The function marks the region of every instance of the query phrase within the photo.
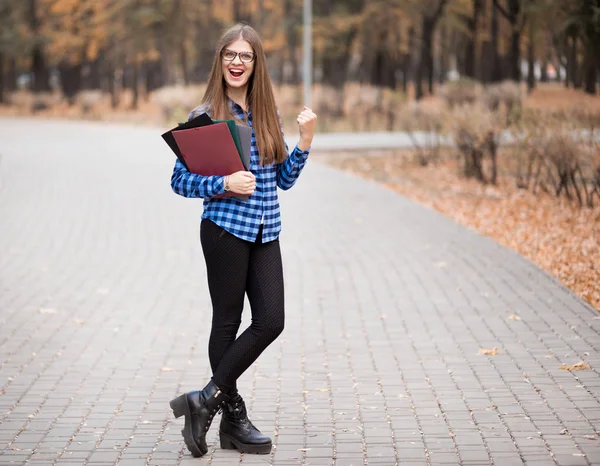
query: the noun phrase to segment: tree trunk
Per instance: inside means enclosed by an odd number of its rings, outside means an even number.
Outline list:
[[[104,58],[104,53],[105,52],[101,51],[96,59],[88,64],[88,74],[82,87],[85,89],[101,89],[102,85],[101,71]]]
[[[116,83],[116,77],[114,65],[112,62],[107,67],[108,86],[108,90],[111,96],[111,108],[114,109],[118,107],[119,103],[119,96],[118,89]]]
[[[447,0],[440,0],[434,13],[423,13],[422,18],[422,31],[419,63],[418,63],[415,81],[416,94],[415,96],[418,101],[424,96],[422,85],[424,74],[428,79],[429,92],[433,92],[433,55],[432,51],[433,41],[433,36],[435,29],[437,23],[441,17]]]
[[[517,82],[521,81],[521,69],[520,65],[521,59],[520,45],[521,35],[518,30],[513,30],[511,37],[511,46],[510,61],[511,79]]]
[[[82,78],[82,73],[81,75],[82,68],[81,64],[72,65],[63,61],[58,67],[60,75],[60,81],[62,92],[67,99],[70,106],[74,104],[77,93],[81,90]]]
[[[167,44],[165,27],[164,23],[160,22],[155,25],[154,30],[158,46],[160,56],[159,60],[160,74],[159,82],[156,83],[158,87],[161,87],[172,84],[171,67],[171,59],[170,61],[171,52]]]
[[[503,77],[502,67],[501,64],[498,47],[498,10],[495,0],[492,4],[491,31],[492,64],[491,82],[498,82],[502,81]]]
[[[297,18],[297,11],[294,7],[294,2],[291,0],[284,0],[284,10],[285,32],[288,48],[288,59],[290,60],[292,71],[292,75],[290,80],[291,84],[297,85],[299,82],[299,64],[297,55],[298,41],[298,36],[296,26],[299,22],[299,18]]]
[[[428,68],[431,62],[431,57],[432,37],[434,28],[434,24],[429,17],[424,15],[422,19],[422,29],[420,53],[420,58],[417,67],[415,81],[415,97],[417,101],[424,97],[423,84],[422,82],[425,75],[429,77]]]
[[[189,67],[187,51],[187,47],[186,46],[185,41],[181,40],[180,43],[180,56],[183,78],[184,83],[187,87],[190,84]]]
[[[257,5],[254,17],[252,23],[257,31],[262,31],[265,23],[266,16],[264,12],[264,0],[257,0]]]
[[[234,22],[248,22],[250,19],[246,13],[245,9],[243,7],[244,2],[241,1],[243,0],[233,0],[233,16]]]
[[[574,39],[573,37],[567,35],[564,40],[565,44],[566,58],[566,63],[565,70],[566,72],[565,87],[570,88],[568,87],[574,86],[574,80],[573,63],[574,59],[572,43]]]
[[[146,95],[161,87],[162,81],[161,69],[160,62],[156,61],[148,62],[144,63],[145,73],[144,71],[145,79],[145,89]]]
[[[438,61],[439,66],[437,76],[439,85],[445,82],[449,66],[448,52],[450,45],[449,29],[447,25],[443,25],[441,32],[441,37],[439,50],[440,52],[439,56]]]
[[[29,23],[32,35],[34,38],[35,43],[32,50],[32,63],[31,67],[33,75],[33,85],[32,90],[35,92],[39,92],[50,91],[50,75],[46,63],[40,41],[39,33],[40,23],[37,13],[37,0],[29,0]]]
[[[530,24],[529,31],[529,38],[527,52],[528,67],[527,86],[529,94],[535,87],[535,61],[534,38],[534,29],[533,24]]]
[[[274,84],[283,84],[285,81],[285,50],[283,49],[276,54],[277,66],[276,70],[278,70],[276,74],[272,76]]]
[[[375,86],[384,87],[395,89],[395,79],[394,72],[395,66],[392,58],[386,45],[385,40],[387,36],[387,28],[382,28],[379,32],[379,36],[375,40],[376,42],[373,47],[374,59],[371,64],[371,70],[370,83]]]
[[[434,73],[435,72],[434,65],[434,60],[433,47],[434,35],[432,30],[431,39],[431,43],[430,41],[427,57],[427,67],[428,89],[429,95],[433,95]]]
[[[134,110],[137,110],[139,105],[139,69],[140,65],[137,59],[134,59],[132,66],[132,76],[131,80],[132,98],[131,108]]]
[[[12,57],[8,59],[8,66],[5,77],[5,91],[15,91],[17,88],[17,79],[16,58]]]
[[[548,68],[549,64],[547,54],[545,51],[542,61],[541,65],[540,82],[545,83],[549,82]],[[560,71],[557,67],[557,73],[561,72]]]
[[[519,82],[521,78],[520,65],[521,60],[520,49],[520,44],[521,34],[519,24],[519,19],[521,11],[521,0],[508,0],[508,10],[507,10],[499,4],[499,0],[493,0],[497,10],[500,11],[505,18],[509,22],[511,29],[511,40],[509,60],[509,72],[510,79]]]
[[[342,115],[343,95],[344,85],[347,79],[347,72],[351,54],[351,50],[354,39],[358,31],[354,28],[348,32],[334,44],[329,44],[323,52],[323,62],[322,66],[323,72],[323,83],[336,89],[341,93],[334,100],[330,106],[332,113],[330,116],[336,117]]]
[[[472,17],[468,19],[467,23],[468,33],[467,43],[465,53],[465,75],[470,78],[474,79],[476,76],[477,63],[476,65],[476,48],[478,33],[479,18],[482,8],[482,0],[473,0],[473,13]]]
[[[571,77],[573,88],[580,89],[582,85],[581,73],[580,70],[577,55],[578,57],[578,45],[579,41],[577,37],[573,35],[571,44],[570,55]]]
[[[415,35],[415,31],[412,25],[409,29],[408,38],[408,52],[403,54],[401,66],[402,70],[402,87],[405,95],[408,91],[408,83],[411,76],[412,50],[414,49]]]
[[[4,96],[5,86],[5,56],[0,50],[0,104],[4,104],[5,102]]]
[[[584,91],[589,94],[594,95],[596,94],[598,75],[598,60],[597,53],[595,50],[597,44],[587,43],[585,47],[584,72]]]
[[[35,45],[32,54],[33,92],[47,92],[51,90],[49,82],[49,73],[41,47],[38,45]]]

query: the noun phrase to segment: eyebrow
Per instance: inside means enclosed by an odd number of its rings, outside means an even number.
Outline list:
[[[246,50],[238,51],[232,49],[226,48],[224,50],[230,51],[238,53],[254,53],[256,52]]]

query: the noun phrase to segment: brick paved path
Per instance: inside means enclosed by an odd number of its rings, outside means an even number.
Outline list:
[[[180,421],[172,418],[167,402],[178,393],[202,387],[210,375],[207,357],[209,302],[198,235],[201,202],[180,198],[170,191],[169,180],[173,159],[156,130],[84,123],[32,122],[35,133],[27,133],[24,122],[2,120],[0,132],[0,464],[57,465],[67,464],[122,465],[379,465],[410,464],[581,465],[600,464],[599,316],[541,271],[515,253],[379,186],[311,162],[294,190],[281,194],[284,226],[281,239],[285,265],[287,314],[286,330],[239,382],[256,425],[275,439],[271,456],[244,456],[218,448],[216,425],[211,430],[209,455],[194,460],[183,447]],[[584,360],[592,369],[573,373],[559,368]],[[495,356],[479,354],[480,349],[498,348]]]

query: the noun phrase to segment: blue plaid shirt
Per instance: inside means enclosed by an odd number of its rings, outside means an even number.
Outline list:
[[[184,197],[204,199],[202,219],[209,219],[233,235],[244,240],[254,242],[257,237],[261,223],[264,223],[261,242],[267,242],[277,239],[281,230],[280,208],[278,200],[277,187],[286,190],[293,186],[306,163],[310,151],[302,151],[296,146],[283,163],[261,166],[254,130],[252,129],[250,171],[256,176],[256,189],[246,202],[235,198],[213,198],[217,195],[224,193],[224,176],[206,176],[190,173],[177,158],[171,179],[171,185],[174,192]],[[244,121],[252,128],[252,112],[245,113],[237,103],[230,100],[229,104],[234,116]],[[190,113],[190,119],[205,110],[199,108]]]

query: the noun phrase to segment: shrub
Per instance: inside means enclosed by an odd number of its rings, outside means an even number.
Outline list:
[[[467,177],[472,177],[484,183],[496,184],[498,171],[497,158],[498,141],[501,129],[496,115],[488,109],[480,104],[466,105],[455,108],[451,116],[452,134],[457,148],[463,162],[463,174]],[[489,173],[486,173],[484,164],[486,156],[489,156]]]
[[[414,107],[404,107],[397,113],[400,120],[401,129],[408,134],[415,150],[418,164],[422,166],[426,166],[439,160],[442,135],[444,131],[444,121],[446,120],[442,112],[436,109],[430,109],[418,106]]]
[[[512,81],[504,81],[498,84],[493,84],[486,87],[482,95],[482,101],[490,110],[494,111],[505,110],[507,124],[518,118],[522,104],[522,96],[519,83]]]
[[[181,114],[182,111],[187,115],[191,110],[198,105],[202,97],[201,89],[197,87],[170,86],[157,89],[152,95],[151,100],[159,106],[165,120],[169,121],[173,119],[177,113]]]
[[[464,78],[444,84],[440,90],[440,95],[451,109],[457,106],[461,106],[467,104],[475,104],[481,96],[482,90],[482,86],[476,81]]]
[[[31,92],[25,91],[16,91],[11,93],[7,97],[7,101],[10,105],[31,111],[34,101],[34,96]]]
[[[88,114],[98,105],[102,103],[105,99],[105,95],[102,91],[98,90],[86,90],[78,93],[76,97],[77,101],[80,105],[84,114]]]
[[[32,112],[47,110],[54,106],[59,104],[62,99],[61,95],[56,93],[46,92],[42,92],[33,94],[33,101],[31,109]]]

